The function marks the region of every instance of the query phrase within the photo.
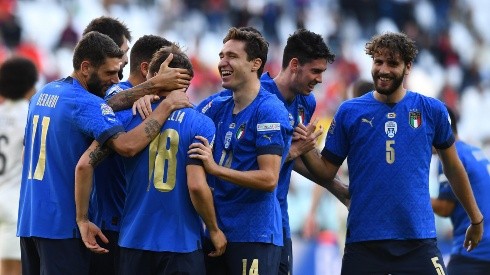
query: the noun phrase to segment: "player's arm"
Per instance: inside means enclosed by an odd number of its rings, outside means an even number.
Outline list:
[[[299,171],[303,171],[302,175],[315,182],[319,185],[325,188],[335,196],[341,202],[349,208],[350,202],[350,197],[348,185],[344,183],[338,178],[337,174],[339,167],[324,158],[316,148],[300,156],[302,161],[302,162],[295,163],[295,168],[299,167],[303,162],[304,168],[298,168]]]
[[[435,198],[431,198],[431,203],[434,213],[442,217],[448,217],[453,213],[455,206],[455,202],[450,200]]]
[[[216,216],[212,194],[206,180],[206,176],[204,168],[202,166],[193,164],[186,165],[186,169],[188,189],[193,206],[204,222],[210,234],[211,240],[215,248],[215,250],[210,253],[209,256],[214,257],[222,255],[226,248],[227,241],[223,232],[219,229]]]
[[[92,190],[94,167],[100,163],[111,151],[107,148],[101,147],[97,141],[94,141],[81,157],[78,162],[75,171],[75,194],[76,216],[76,221],[79,228],[82,240],[87,248],[96,253],[106,253],[109,251],[101,247],[96,241],[96,237],[99,237],[103,242],[107,243],[108,239],[104,236],[99,228],[88,219],[88,214],[90,195]]]
[[[171,91],[181,89],[186,89],[190,83],[191,77],[186,69],[180,68],[171,68],[167,66],[171,61],[174,54],[170,54],[168,58],[161,64],[158,74],[137,86],[120,92],[112,97],[106,103],[115,111],[126,109],[131,107],[136,100],[145,95]]]
[[[188,98],[183,89],[179,90],[176,90],[170,93],[158,106],[150,115],[150,116],[135,128],[128,132],[121,132],[113,136],[107,140],[106,145],[108,146],[119,154],[126,157],[132,157],[148,145],[156,136],[160,131],[161,127],[174,110],[186,107],[191,107],[192,105],[188,100]]]
[[[465,210],[471,222],[466,232],[466,236],[464,246],[469,251],[475,248],[481,240],[483,232],[483,216],[476,202],[471,188],[467,174],[459,158],[454,144],[449,148],[442,150],[438,149],[437,151],[440,159],[443,165],[443,170],[450,184],[453,191]]]
[[[207,172],[212,175],[241,186],[260,190],[270,192],[274,191],[277,185],[281,163],[281,155],[266,154],[258,156],[257,159],[259,168],[258,170],[244,171],[239,171],[218,165],[214,160],[211,147],[206,139],[201,136],[195,136],[203,143],[192,143],[188,152],[190,157],[202,160],[206,171]]]

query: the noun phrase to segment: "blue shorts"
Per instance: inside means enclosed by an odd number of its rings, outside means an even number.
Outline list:
[[[243,242],[228,242],[225,253],[219,257],[211,257],[207,256],[214,248],[210,240],[205,238],[203,242],[203,247],[205,255],[206,271],[207,274],[220,275],[238,275],[249,274],[272,275],[277,275],[278,273],[282,247],[267,243]]]
[[[346,244],[342,264],[341,275],[376,274],[413,274],[436,275],[447,274],[442,256],[437,246],[436,239],[421,239],[419,240],[388,240],[359,242]]]
[[[458,255],[451,255],[447,268],[449,275],[464,275],[468,274],[475,275],[486,275],[490,274],[490,259],[486,261],[481,260],[467,257]]]
[[[114,275],[118,274],[119,254],[119,245],[118,247],[119,232],[106,230],[102,230],[102,233],[108,238],[109,242],[107,244],[98,239],[97,240],[100,246],[105,248],[109,250],[109,252],[104,254],[91,253],[90,264],[90,275]]]
[[[201,249],[188,253],[166,252],[158,252],[120,247],[119,270],[121,275],[148,274],[188,274],[205,275],[204,255]]]
[[[292,242],[291,238],[287,238],[285,234],[283,239],[284,245],[281,250],[281,254],[279,270],[278,274],[281,275],[292,275],[293,273],[293,261],[292,246]]]
[[[52,239],[33,237],[20,237],[21,248],[22,274],[27,275],[51,274],[84,275],[88,274],[89,270],[90,252],[85,246],[81,239],[74,238],[72,239]]]

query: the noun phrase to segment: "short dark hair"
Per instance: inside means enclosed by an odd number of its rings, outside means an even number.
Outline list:
[[[149,73],[154,74],[158,72],[161,64],[165,61],[168,56],[172,53],[173,55],[172,61],[169,63],[169,67],[174,68],[180,68],[187,69],[191,77],[194,75],[193,70],[192,64],[190,60],[186,54],[182,51],[178,45],[172,43],[171,45],[162,48],[155,52],[151,60],[149,67]]]
[[[107,58],[121,58],[125,54],[117,44],[108,36],[98,32],[95,31],[85,34],[77,44],[74,50],[73,59],[73,64],[74,70],[79,70],[80,66],[83,61],[89,61],[91,65],[97,68],[104,64]]]
[[[265,38],[256,32],[247,30],[243,30],[233,27],[229,29],[227,34],[223,40],[223,44],[230,40],[236,40],[241,41],[245,43],[244,49],[247,54],[247,60],[250,61],[256,58],[260,58],[262,61],[261,67],[257,70],[258,77],[260,77],[264,69],[265,64],[267,60],[268,48],[269,45]]]
[[[124,42],[123,36],[129,41],[132,39],[131,34],[127,26],[122,22],[118,19],[106,16],[102,16],[92,20],[86,27],[83,32],[83,36],[84,35],[92,31],[96,31],[104,34],[109,36],[120,48]]]
[[[172,45],[173,43],[162,37],[154,35],[144,35],[137,40],[131,49],[130,56],[130,71],[131,73],[139,70],[139,67],[142,62],[150,62],[155,52],[163,47]]]
[[[411,39],[404,33],[399,33],[387,32],[382,34],[373,36],[371,40],[365,44],[365,52],[373,58],[375,54],[381,53],[381,51],[387,49],[390,53],[393,59],[398,53],[406,64],[413,62],[418,52],[415,42]]]
[[[335,59],[335,53],[334,55],[326,44],[321,36],[305,29],[299,29],[289,36],[283,53],[282,68],[285,69],[288,65],[292,58],[297,58],[300,64],[303,65],[317,59],[326,59],[327,63],[332,63]]]
[[[8,99],[17,100],[23,98],[35,85],[38,80],[38,71],[35,65],[31,60],[24,57],[17,56],[13,56],[4,61],[0,67],[0,95]]]

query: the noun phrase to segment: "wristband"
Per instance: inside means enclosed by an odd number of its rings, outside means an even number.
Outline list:
[[[480,222],[476,223],[471,223],[471,225],[477,225],[481,224],[484,220],[484,217],[482,217],[482,220]]]

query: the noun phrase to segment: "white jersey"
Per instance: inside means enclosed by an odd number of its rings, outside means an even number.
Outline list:
[[[6,99],[4,102],[0,103],[0,189],[12,188],[17,185],[20,190],[20,184],[22,173],[22,162],[23,142],[28,109],[28,101],[23,99],[14,101]]]

